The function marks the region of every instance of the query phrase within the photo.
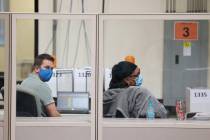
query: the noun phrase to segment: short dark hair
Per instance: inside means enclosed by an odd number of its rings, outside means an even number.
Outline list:
[[[122,61],[117,64],[113,66],[112,71],[112,78],[109,85],[109,89],[118,88],[125,88],[129,86],[124,80],[126,77],[130,76],[137,67],[137,65],[130,62],[124,61]]]
[[[54,59],[51,55],[47,54],[41,54],[39,55],[35,58],[33,66],[33,70],[36,68],[40,67],[42,65],[43,61],[44,60],[48,60],[54,63]]]

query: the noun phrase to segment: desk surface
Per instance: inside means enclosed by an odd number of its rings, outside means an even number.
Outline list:
[[[203,121],[189,120],[185,120],[179,121],[181,120],[176,120],[175,118],[161,119],[148,120],[144,119],[132,119],[128,118],[130,119],[103,119],[103,121],[102,122],[104,127],[155,127],[172,128],[210,128],[210,121]]]
[[[181,121],[174,119],[176,118],[162,119],[147,120],[145,119],[133,119],[129,118],[120,119],[105,118],[101,120],[100,119],[100,123],[104,126],[102,127],[148,127],[177,128],[210,128],[210,121],[203,121],[187,120]],[[17,126],[90,126],[91,118],[90,114],[62,114],[62,117],[18,117],[16,118]],[[4,125],[3,124],[3,110],[0,110],[0,126]]]
[[[18,117],[16,118],[16,122],[17,126],[90,126],[90,123],[91,119],[90,114],[61,114],[62,117]],[[4,111],[2,110],[0,110],[0,125],[1,127],[3,123]]]

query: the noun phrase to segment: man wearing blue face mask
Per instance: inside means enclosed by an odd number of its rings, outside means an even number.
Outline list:
[[[54,100],[51,94],[52,91],[51,90],[47,84],[45,82],[49,81],[53,73],[52,71],[54,64],[54,58],[48,54],[39,54],[35,59],[33,67],[33,72],[21,83],[20,88],[24,89],[28,89],[33,92],[30,93],[40,98],[41,102],[38,108],[38,110],[41,110],[41,116],[57,117],[60,116],[60,115],[56,108]]]

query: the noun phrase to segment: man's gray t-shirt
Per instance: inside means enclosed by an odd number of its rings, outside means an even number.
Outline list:
[[[54,101],[54,100],[51,93],[51,89],[49,87],[45,82],[41,81],[39,77],[38,76],[38,75],[31,73],[33,74],[31,74],[24,80],[23,81],[20,86],[20,88],[25,89],[27,89],[31,91],[31,94],[36,96],[40,98],[41,102],[41,104],[38,104],[38,106],[41,111],[41,115],[44,116],[45,113],[46,115],[45,106],[50,104],[55,102]]]

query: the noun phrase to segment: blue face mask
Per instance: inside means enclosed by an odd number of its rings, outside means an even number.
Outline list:
[[[49,69],[40,68],[39,75],[40,79],[44,82],[45,82],[49,81],[52,76],[52,73],[53,75],[52,69],[49,68]]]
[[[143,78],[140,74],[137,78],[136,76],[135,83],[136,81],[136,86],[141,86],[143,81]]]

